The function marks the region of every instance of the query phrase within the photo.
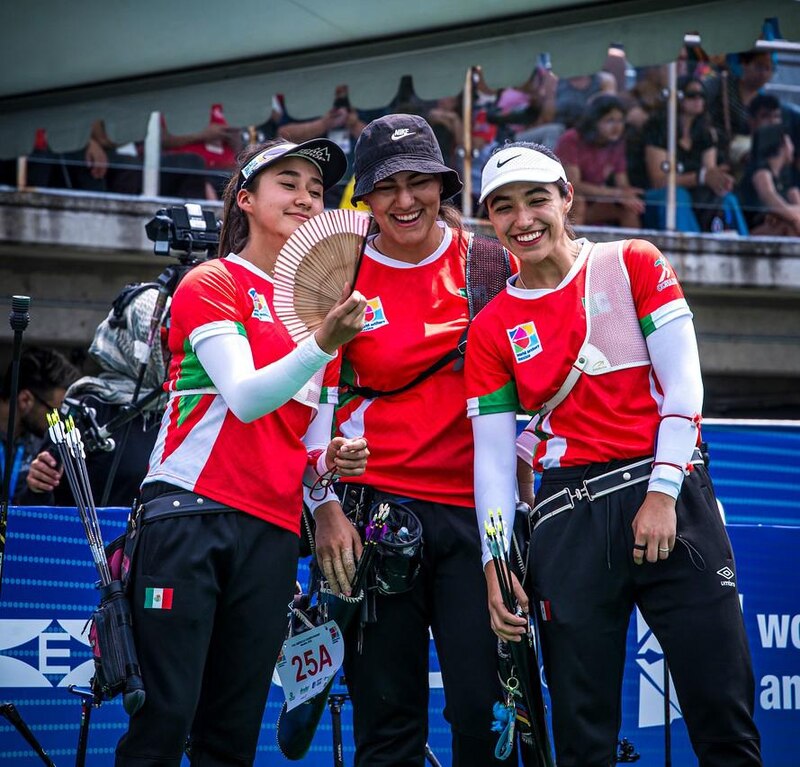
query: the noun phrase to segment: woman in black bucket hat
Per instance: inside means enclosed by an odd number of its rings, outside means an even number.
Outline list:
[[[369,239],[356,284],[367,299],[367,317],[362,333],[346,345],[326,376],[328,405],[321,405],[321,416],[335,417],[338,434],[368,438],[371,458],[359,483],[343,483],[344,509],[349,513],[384,499],[400,503],[419,520],[422,530],[421,567],[409,566],[407,580],[377,576],[377,588],[373,590],[376,619],[350,631],[345,657],[345,675],[354,705],[355,765],[422,765],[428,728],[429,630],[436,642],[446,699],[444,715],[452,727],[453,763],[456,767],[495,765],[492,705],[502,696],[497,676],[496,641],[487,625],[486,591],[472,490],[472,440],[464,409],[463,372],[459,353],[474,307],[466,279],[467,261],[477,257],[504,280],[510,269],[506,251],[463,230],[457,211],[443,203],[462,190],[458,172],[446,166],[430,125],[421,117],[394,113],[371,122],[363,131],[355,148],[355,200],[367,203],[374,217],[374,232]],[[358,533],[336,504],[321,504],[315,510],[317,559],[333,590],[349,592],[353,563],[361,549]]]

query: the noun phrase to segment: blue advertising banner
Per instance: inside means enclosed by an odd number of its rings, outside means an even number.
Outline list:
[[[762,736],[765,765],[772,767],[797,767],[796,733],[800,717],[800,581],[791,570],[800,546],[800,480],[796,469],[800,446],[800,430],[719,433],[727,428],[721,426],[712,432],[712,470],[719,495],[728,515],[729,531],[737,558],[737,578],[754,664],[756,683],[756,717]],[[12,508],[9,515],[8,542],[0,608],[0,704],[12,703],[43,747],[58,766],[74,764],[81,714],[80,700],[67,689],[71,684],[86,685],[93,670],[85,623],[99,600],[94,584],[96,576],[77,514],[68,508]],[[634,615],[629,633],[621,735],[631,741],[641,756],[640,765],[664,764],[664,698],[663,659],[660,647],[639,614]],[[118,699],[104,703],[92,713],[86,765],[96,767],[112,764],[114,745],[124,730],[126,717]],[[449,728],[441,715],[443,695],[436,657],[431,643],[430,746],[443,765],[450,764]],[[275,677],[262,727],[257,765],[279,764],[284,760],[276,750],[275,725],[283,696]],[[25,767],[42,763],[7,719],[0,718],[0,763]],[[680,703],[672,694],[670,712],[673,765],[695,764],[680,712]],[[309,755],[300,763],[310,765],[333,765],[331,717],[325,713]],[[100,510],[101,527],[108,542],[124,529],[126,509]],[[342,716],[345,764],[351,764],[353,754],[349,704],[345,704]],[[307,579],[305,564],[301,562],[300,583]],[[337,683],[333,692],[342,694],[346,691]]]

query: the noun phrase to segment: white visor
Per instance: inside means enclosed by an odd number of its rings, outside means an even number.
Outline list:
[[[526,147],[513,146],[504,148],[492,155],[486,163],[482,172],[482,181],[479,202],[484,202],[488,195],[500,187],[514,182],[552,183],[560,179],[566,182],[567,178],[563,166],[543,153]]]

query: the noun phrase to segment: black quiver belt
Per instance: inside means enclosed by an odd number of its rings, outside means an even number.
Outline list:
[[[131,612],[127,594],[128,578],[143,525],[155,520],[178,516],[231,511],[228,507],[195,494],[181,491],[165,494],[137,507],[131,515],[126,533],[118,537],[106,547],[106,555],[112,580],[107,586],[100,586],[100,604],[91,617],[89,636],[93,652],[95,672],[91,682],[92,691],[99,700],[110,699],[122,692],[124,709],[131,716],[144,704],[145,692],[133,637]]]
[[[130,716],[140,709],[146,697],[133,639],[131,613],[125,589],[132,545],[129,528],[128,532],[118,537],[105,548],[112,580],[108,585],[98,585],[100,592],[100,604],[91,617],[89,637],[93,655],[95,672],[91,682],[91,689],[99,700],[110,699],[121,693],[123,697],[123,708]]]
[[[102,699],[111,699],[122,692],[124,709],[130,716],[140,709],[146,697],[133,639],[130,607],[120,580],[113,580],[106,586],[100,587],[100,604],[91,617],[90,639],[95,667],[95,672],[91,685],[96,696]]]

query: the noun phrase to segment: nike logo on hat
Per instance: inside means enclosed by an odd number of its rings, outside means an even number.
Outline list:
[[[396,141],[412,135],[416,135],[416,131],[412,131],[408,128],[399,128],[394,131],[391,137],[391,141]]]
[[[512,160],[522,156],[519,154],[512,157],[506,159],[502,161],[498,161],[496,166],[498,169]]]

